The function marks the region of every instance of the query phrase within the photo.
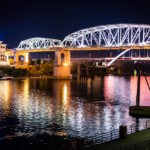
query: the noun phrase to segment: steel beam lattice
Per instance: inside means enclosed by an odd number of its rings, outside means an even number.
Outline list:
[[[61,44],[61,41],[56,39],[46,38],[30,38],[32,39],[28,39],[20,42],[19,46],[15,49],[18,50],[26,50],[41,49],[48,49],[52,48],[57,47]]]
[[[83,48],[86,47],[119,47],[117,48],[124,46],[149,46],[150,44],[150,25],[130,24],[116,24],[112,25],[98,26],[80,30],[71,34],[67,36],[66,36],[61,45],[62,45],[65,47]]]

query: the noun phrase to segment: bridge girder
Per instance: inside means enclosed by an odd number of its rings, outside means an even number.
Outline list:
[[[57,47],[59,47],[61,43],[61,40],[54,39],[48,38],[31,38],[20,42],[19,46],[15,49],[18,50],[36,50],[40,49],[38,50],[45,49],[49,49]]]
[[[47,38],[33,38],[25,40],[20,42],[19,47],[18,45],[17,50],[37,50],[44,49],[59,48],[74,49],[82,50],[87,49],[92,50],[92,48],[99,49],[125,49],[125,47],[131,48],[146,47],[150,47],[150,25],[132,24],[116,24],[112,25],[107,25],[99,26],[83,29],[66,36],[62,42],[60,40]]]
[[[91,47],[112,47],[120,48],[124,46],[128,46],[132,47],[137,46],[150,46],[150,25],[130,24],[116,24],[112,25],[98,26],[80,30],[71,34],[67,36],[66,36],[61,45],[65,46],[66,47],[82,48]]]

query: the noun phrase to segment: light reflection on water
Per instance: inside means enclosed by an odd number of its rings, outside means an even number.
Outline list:
[[[119,125],[124,124],[130,125],[136,122],[136,118],[130,116],[128,108],[131,105],[135,105],[136,94],[137,78],[135,77],[125,77],[109,76],[101,77],[95,76],[94,78],[90,78],[74,81],[76,80],[62,80],[40,79],[13,80],[11,81],[0,81],[0,126],[9,126],[14,129],[14,134],[18,135],[19,132],[25,135],[31,135],[43,133],[60,132],[66,133],[70,136],[74,137],[78,136],[85,137],[91,137],[103,132],[106,132],[119,127]],[[141,77],[141,105],[150,105],[150,93],[146,84],[144,77]],[[137,120],[140,122],[144,120],[144,118]],[[150,83],[150,78],[148,78],[148,79]]]

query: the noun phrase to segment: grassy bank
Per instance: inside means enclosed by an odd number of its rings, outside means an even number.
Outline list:
[[[110,142],[99,145],[95,146],[97,147],[91,148],[91,150],[111,150],[120,149],[121,147],[123,148],[129,146],[129,147],[135,144],[146,141],[146,140],[150,140],[150,129],[145,129],[145,130],[132,134],[127,136],[127,138],[121,140],[117,140]],[[142,150],[142,148],[140,149]]]

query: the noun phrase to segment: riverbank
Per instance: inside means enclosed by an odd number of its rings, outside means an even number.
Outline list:
[[[7,149],[20,150],[34,150],[38,149],[49,150],[71,150],[73,147],[73,143],[74,139],[70,138],[66,138],[66,136],[49,135],[47,134],[40,134],[36,136],[26,137],[22,136],[13,138],[14,137],[9,137],[2,139],[4,138],[0,138],[0,145],[1,149],[3,148],[7,150]]]
[[[3,140],[1,137],[0,146],[1,148],[10,149],[17,149],[15,150],[23,149],[21,150],[31,149],[33,150],[39,148],[45,150],[51,149],[52,150],[72,150],[76,149],[75,142],[78,139],[70,138],[65,137],[67,136],[62,136],[43,134],[39,134],[39,135],[32,137],[26,137],[22,136],[14,138],[12,137],[4,138]],[[144,146],[142,144],[150,140],[150,129],[146,129],[139,132],[127,136],[127,138],[120,140],[116,140],[99,145],[96,146],[90,149],[91,150],[118,150],[122,149],[123,150],[127,150],[124,148],[128,148],[132,149],[138,145],[137,149],[142,150],[146,150],[146,147],[142,147]]]
[[[55,77],[53,76],[28,76],[26,77],[16,77],[13,79],[29,79],[27,78],[32,79],[37,79],[41,78],[46,79],[44,78],[53,79]]]
[[[150,129],[146,129],[141,131],[127,136],[127,138],[120,140],[116,140],[102,144],[96,146],[90,149],[93,150],[115,150],[129,146],[129,147],[136,144],[146,141],[150,140]]]
[[[43,79],[41,78],[45,79],[47,78],[50,79],[54,79],[54,77],[52,76],[28,76],[22,77],[24,76],[17,76],[19,77],[14,77],[10,80],[18,80],[31,79]]]

